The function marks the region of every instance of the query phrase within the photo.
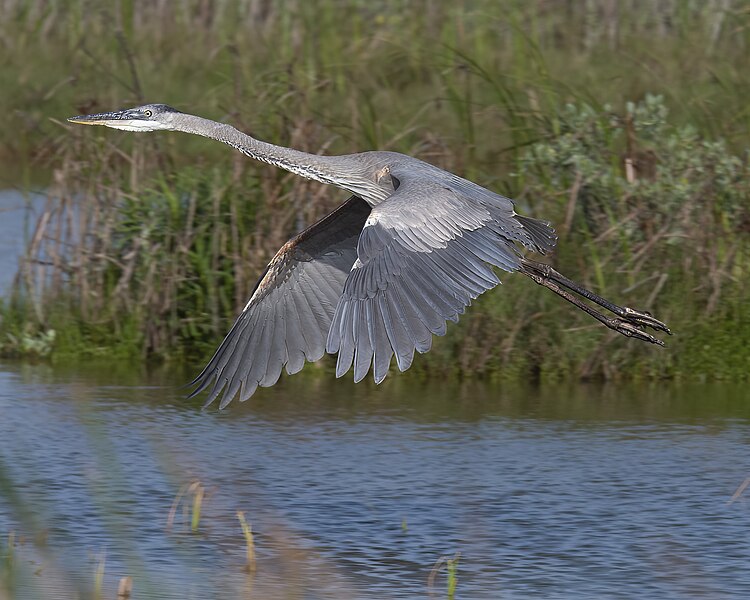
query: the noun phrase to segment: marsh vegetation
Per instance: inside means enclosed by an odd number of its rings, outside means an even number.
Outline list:
[[[311,152],[346,153],[378,148],[416,155],[517,199],[519,210],[555,222],[561,237],[554,261],[558,269],[624,304],[656,311],[674,330],[667,352],[622,340],[519,277],[505,277],[503,287],[484,295],[416,367],[415,374],[481,374],[495,378],[747,378],[750,341],[750,211],[748,73],[750,10],[745,2],[684,2],[655,5],[643,0],[559,4],[540,1],[495,3],[282,1],[143,3],[135,1],[94,7],[81,0],[57,3],[4,2],[0,15],[4,55],[2,111],[15,116],[0,143],[8,184],[43,189],[47,197],[13,293],[4,305],[0,339],[5,354],[182,361],[204,359],[228,328],[266,262],[287,238],[344,200],[344,194],[246,159],[216,144],[179,135],[128,136],[108,131],[73,130],[63,123],[64,116],[156,101],[229,122],[264,139]]]

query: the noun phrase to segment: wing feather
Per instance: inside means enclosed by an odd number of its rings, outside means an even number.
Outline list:
[[[325,352],[338,353],[336,372],[338,378],[354,367],[354,381],[363,379],[372,366],[375,382],[380,383],[386,376],[394,355],[401,372],[411,367],[415,352],[429,352],[433,335],[445,335],[447,321],[456,321],[475,297],[500,283],[492,266],[511,272],[520,267],[518,244],[541,253],[552,250],[557,239],[549,223],[515,214],[512,201],[461,178],[435,169],[421,176],[394,168],[391,176],[399,183],[395,192],[373,209],[359,197],[353,197],[329,215],[285,244],[270,262],[242,313],[202,372],[195,378],[192,396],[210,387],[206,406],[221,395],[222,409],[239,393],[241,402],[249,398],[258,388],[274,385],[284,367],[290,375],[302,369],[306,361],[317,361]]]
[[[337,376],[341,376],[354,366],[354,381],[362,380],[372,365],[374,379],[378,384],[386,377],[393,354],[400,370],[407,370],[412,363],[415,351],[422,353],[430,349],[433,335],[445,335],[447,320],[456,321],[474,298],[500,282],[491,266],[514,272],[519,266],[520,254],[516,243],[542,250],[551,248],[554,232],[545,223],[527,219],[517,220],[511,201],[486,191],[487,198],[468,197],[464,192],[474,190],[469,184],[448,185],[429,177],[420,177],[394,171],[393,175],[401,182],[395,193],[373,209],[363,228],[357,248],[357,258],[346,281],[334,315],[326,346],[328,353],[338,352]]]
[[[303,368],[305,361],[319,360],[323,355],[331,321],[346,279],[357,256],[356,247],[360,233],[370,212],[370,206],[363,200],[354,196],[337,209],[286,243],[273,258],[258,282],[249,301],[204,369],[192,383],[195,387],[191,397],[210,387],[206,406],[222,395],[220,407],[224,408],[239,392],[241,401],[250,398],[257,388],[271,386],[277,381],[284,366],[289,374],[294,374]]]

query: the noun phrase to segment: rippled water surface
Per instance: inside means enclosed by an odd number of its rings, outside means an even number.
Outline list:
[[[480,385],[436,386],[394,378],[379,387],[298,375],[226,412],[200,411],[200,403],[183,400],[179,377],[121,373],[111,367],[91,367],[87,370],[0,364],[0,547],[6,556],[0,568],[5,588],[18,598],[85,596],[93,591],[98,570],[103,573],[103,590],[112,598],[120,576],[132,576],[134,598],[388,598],[447,597],[445,566],[429,576],[437,560],[459,554],[457,598],[621,598],[750,597],[750,506],[744,496],[727,503],[750,471],[750,397],[744,388],[724,386],[562,387],[521,388]],[[244,571],[246,546],[236,515],[240,509],[253,527],[258,569],[253,577]],[[190,531],[193,481],[205,490],[197,532]],[[13,559],[7,560],[7,538],[13,532]]]

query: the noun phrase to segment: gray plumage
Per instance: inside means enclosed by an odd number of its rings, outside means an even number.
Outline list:
[[[556,236],[549,223],[516,214],[512,200],[419,159],[393,152],[370,152],[341,156],[318,156],[262,142],[227,125],[183,113],[165,105],[148,105],[132,109],[71,118],[70,122],[103,125],[129,131],[176,130],[219,140],[247,155],[308,178],[347,190],[353,196],[337,209],[286,243],[270,262],[243,311],[201,374],[194,381],[194,395],[210,387],[206,406],[221,395],[220,409],[238,395],[243,402],[258,388],[274,385],[285,367],[289,375],[300,371],[306,361],[317,361],[326,353],[338,353],[336,376],[341,377],[353,367],[355,382],[364,378],[371,368],[377,384],[386,377],[393,357],[401,372],[411,367],[415,351],[422,353],[430,349],[433,335],[445,335],[447,321],[456,321],[473,299],[500,283],[493,266],[507,272],[520,271],[619,333],[661,345],[661,341],[642,330],[646,326],[669,333],[666,326],[646,313],[615,305],[566,278],[547,265],[523,258],[522,250],[544,254],[555,248]],[[614,313],[617,317],[607,317],[569,292],[574,292]]]

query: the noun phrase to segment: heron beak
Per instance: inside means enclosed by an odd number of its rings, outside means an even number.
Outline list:
[[[67,121],[78,124],[89,125],[96,125],[111,126],[115,122],[126,119],[124,110],[119,112],[113,112],[76,116],[68,118]]]
[[[161,121],[151,118],[152,114],[140,108],[120,110],[119,111],[86,115],[72,117],[67,119],[69,122],[74,123],[88,125],[100,125],[109,127],[115,129],[134,132],[144,132],[169,129],[169,125]]]

